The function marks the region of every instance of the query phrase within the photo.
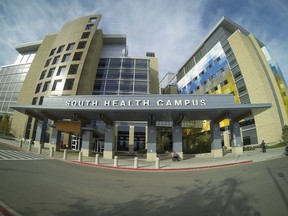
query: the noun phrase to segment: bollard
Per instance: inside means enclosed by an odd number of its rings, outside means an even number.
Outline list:
[[[54,147],[51,147],[50,150],[50,157],[54,157]]]
[[[139,163],[138,157],[135,157],[134,160],[134,168],[138,168],[139,166],[138,167]]]
[[[81,162],[82,162],[82,152],[79,152],[78,161]]]
[[[114,167],[117,167],[118,165],[118,156],[115,156],[114,159]]]
[[[64,149],[63,159],[66,160],[67,160],[67,149]]]
[[[95,164],[99,164],[99,154],[96,154],[95,157]]]
[[[22,138],[19,142],[19,148],[22,148],[23,141]]]
[[[160,167],[160,161],[159,157],[157,157],[155,163],[155,168],[159,169]]]
[[[31,151],[31,142],[29,142],[28,145],[28,151]]]
[[[42,146],[40,145],[38,150],[38,154],[42,154]]]

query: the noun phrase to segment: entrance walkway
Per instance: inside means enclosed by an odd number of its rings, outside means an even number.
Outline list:
[[[79,164],[93,166],[101,168],[127,170],[150,171],[166,171],[187,170],[191,170],[213,168],[226,166],[230,166],[240,164],[244,164],[261,161],[273,159],[281,157],[286,157],[284,154],[284,148],[268,149],[266,153],[261,152],[260,148],[250,151],[244,151],[244,155],[236,156],[230,152],[223,157],[219,158],[211,158],[209,154],[203,155],[184,155],[184,160],[178,161],[172,161],[168,155],[159,155],[159,168],[156,168],[156,161],[147,161],[146,158],[138,158],[138,168],[134,168],[134,156],[118,156],[118,163],[116,167],[114,159],[105,159],[100,156],[99,159],[99,163],[95,165],[95,157],[87,157],[83,156],[81,163],[79,160],[79,153],[68,149],[66,161],[63,158],[63,151],[58,152],[54,152],[53,158],[56,159]],[[0,142],[3,143],[8,144],[18,149],[19,141],[0,139]],[[45,156],[50,157],[50,151],[47,147],[42,150],[42,155]],[[24,151],[28,151],[28,143],[23,141],[22,150]],[[38,148],[32,146],[31,150],[31,154],[38,154]]]

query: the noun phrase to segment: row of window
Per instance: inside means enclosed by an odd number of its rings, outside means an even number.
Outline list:
[[[147,93],[148,89],[148,83],[144,81],[143,82],[139,81],[119,80],[121,81],[113,80],[96,80],[93,90],[95,92],[139,92]]]
[[[211,76],[201,84],[194,89],[196,90],[191,90],[190,93],[196,91],[200,89],[200,86],[203,86],[207,84],[207,81],[213,82],[211,81],[216,78],[219,75],[225,72],[225,70],[226,69],[222,68],[220,70],[216,72],[213,76]],[[179,89],[179,93],[180,93],[186,90],[187,87],[188,87],[198,80],[198,76],[197,76],[187,84],[187,86],[184,86],[180,91]],[[202,76],[203,76],[204,73],[203,71],[199,74],[199,78],[200,77]],[[202,72],[202,75],[200,76],[200,75]]]
[[[51,58],[47,60],[44,66],[44,67],[48,67],[52,61],[52,65],[59,63],[60,63],[60,59],[61,59],[61,63],[66,62],[68,62],[70,59],[72,54],[70,53],[66,53],[68,54],[64,54],[62,58],[61,58],[60,54],[59,56],[55,56],[53,60],[53,62]],[[72,61],[77,61],[81,60],[81,58],[83,54],[83,52],[75,52]]]
[[[67,67],[65,64],[64,66],[60,66],[57,70],[57,72],[55,75],[56,70],[56,67],[52,68],[51,67],[48,71],[46,70],[42,71],[41,75],[40,76],[39,80],[41,80],[45,78],[49,78],[55,76],[60,76],[64,75],[65,71],[66,72]],[[72,66],[71,64],[68,71],[68,75],[73,75],[77,73],[78,67],[80,65],[76,64],[72,64]]]
[[[148,70],[143,70],[125,69],[121,69],[123,70],[117,69],[108,69],[110,70],[104,69],[98,69],[97,72],[96,76],[96,80],[101,79],[131,79],[144,80],[148,80]]]
[[[65,82],[64,86],[63,83],[62,79],[58,79],[60,80],[54,80],[51,90],[52,91],[70,90],[72,90],[73,89],[74,79],[66,79]],[[36,86],[35,94],[36,94],[41,91],[41,87],[42,88],[42,92],[50,91],[51,81],[46,81],[48,82],[40,83]],[[43,89],[42,87],[43,85]]]
[[[50,52],[49,56],[51,56],[55,54],[56,51],[57,55],[59,53],[63,52],[65,47],[65,45],[60,45],[62,46],[58,47],[58,49],[56,48],[52,49]],[[87,41],[86,40],[84,41],[79,41],[78,44],[77,49],[84,49],[86,45]],[[66,51],[70,51],[74,49],[75,45],[74,41],[73,43],[69,43],[67,46]],[[57,53],[56,50],[56,49],[57,49]],[[55,58],[54,59],[55,61]]]
[[[144,69],[148,69],[149,63],[147,59],[140,59],[122,58],[113,58],[109,59],[107,58],[103,58],[99,60],[98,68],[129,68]]]

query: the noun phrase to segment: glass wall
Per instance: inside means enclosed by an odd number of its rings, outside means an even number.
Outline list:
[[[0,114],[7,113],[12,115],[13,111],[14,110],[10,109],[10,106],[16,103],[24,81],[27,74],[30,66],[35,56],[34,52],[33,54],[29,54],[23,55],[19,54],[15,61],[15,64],[5,66],[1,67],[0,74]]]
[[[140,94],[149,94],[149,59],[120,58],[101,58],[99,63],[94,84],[93,95],[101,95],[105,94],[107,95]]]

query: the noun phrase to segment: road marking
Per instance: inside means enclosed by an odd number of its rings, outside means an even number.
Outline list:
[[[8,206],[4,203],[0,201],[0,215],[9,216],[23,216],[17,212],[13,209]]]
[[[44,155],[38,154],[29,153],[21,151],[11,150],[0,150],[0,160],[38,160],[49,159],[53,159],[49,157]]]

